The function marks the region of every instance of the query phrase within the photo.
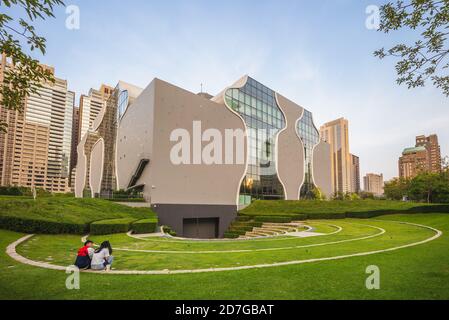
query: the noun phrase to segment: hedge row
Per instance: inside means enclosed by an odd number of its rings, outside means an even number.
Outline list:
[[[147,234],[156,232],[157,226],[157,221],[154,219],[143,219],[145,220],[140,220],[133,223],[131,227],[132,230],[134,234]]]
[[[133,218],[124,218],[122,219],[115,219],[98,221],[91,224],[90,229],[90,235],[106,235],[120,233],[126,233],[130,230],[132,223],[137,220]]]
[[[303,214],[298,214],[300,215],[288,216],[284,216],[278,215],[268,216],[262,215],[264,216],[255,216],[254,219],[256,222],[271,223],[288,223],[292,221],[299,220],[305,220],[307,219],[307,215]]]
[[[18,232],[26,233],[55,234],[86,234],[89,229],[89,225],[87,224],[63,223],[41,220],[26,219],[22,218],[4,216],[0,216],[0,227],[3,229]]]
[[[447,211],[433,210],[430,207],[425,210],[419,210],[419,208],[415,208],[406,212],[400,212],[388,210],[382,210],[367,212],[336,213],[322,213],[304,214],[292,216],[278,215],[273,214],[272,216],[266,215],[256,216],[258,215],[244,216],[241,217],[251,217],[254,221],[258,222],[279,223],[286,223],[297,220],[321,220],[334,219],[357,218],[362,219],[373,218],[381,216],[402,213],[406,213],[410,214],[417,213],[422,213],[445,212]],[[237,221],[241,221],[239,218]]]

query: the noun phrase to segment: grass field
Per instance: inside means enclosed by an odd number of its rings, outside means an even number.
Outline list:
[[[117,270],[162,270],[166,268],[176,270],[187,268],[234,267],[263,263],[271,263],[330,257],[392,248],[425,240],[434,235],[434,231],[416,226],[399,224],[395,220],[425,225],[443,231],[443,235],[435,240],[421,245],[394,251],[337,260],[255,269],[193,274],[167,275],[119,275],[81,274],[81,290],[70,291],[65,288],[66,273],[23,265],[12,260],[3,251],[0,255],[0,299],[236,299],[449,299],[449,257],[446,252],[449,245],[449,214],[436,214],[390,215],[375,219],[353,219],[310,222],[321,232],[330,234],[318,237],[295,239],[286,238],[243,241],[220,241],[202,242],[155,239],[146,241],[134,239],[121,235],[94,237],[95,242],[110,238],[115,248],[141,251],[115,251]],[[80,244],[80,236],[45,236],[39,235],[18,247],[18,252],[31,259],[64,265],[71,263],[76,249]],[[366,290],[366,267],[377,264],[381,271],[381,290]],[[0,231],[0,244],[2,248],[21,237],[17,232]],[[336,224],[343,229],[337,234]],[[231,252],[234,250],[248,250],[244,252]]]
[[[25,197],[14,197],[0,196],[0,216],[4,216],[31,219],[50,221],[54,222],[75,223],[83,224],[106,219],[129,218],[134,218],[143,219],[151,215],[155,216],[149,208],[134,208],[128,207],[105,200],[93,199],[78,199],[71,197],[45,197],[37,198],[36,201],[31,198]]]
[[[65,284],[67,276],[64,272],[25,265],[14,260],[5,253],[6,246],[26,235],[18,232],[0,230],[0,299],[449,299],[449,211],[447,206],[383,201],[286,202],[258,201],[240,213],[251,220],[258,216],[280,216],[313,215],[313,220],[324,214],[340,218],[352,213],[389,214],[371,219],[338,219],[306,221],[322,236],[306,238],[283,237],[251,240],[191,241],[161,238],[135,239],[123,234],[91,237],[96,243],[109,239],[114,246],[114,271],[143,271],[164,272],[168,270],[180,272],[216,268],[237,268],[228,271],[163,275],[146,274],[142,275],[104,274],[81,273],[81,290],[67,290]],[[63,223],[88,224],[98,221],[116,219],[155,219],[155,214],[148,209],[133,209],[107,201],[61,197],[40,198],[36,201],[28,198],[0,197],[0,217],[13,217]],[[48,235],[38,234],[17,247],[17,252],[28,259],[61,266],[72,265],[77,250],[81,244],[81,235]],[[381,290],[366,290],[366,268],[372,265],[379,266],[381,273]],[[421,226],[397,223],[401,221],[431,227],[442,231],[443,235],[427,243],[418,244],[436,236],[436,231]]]

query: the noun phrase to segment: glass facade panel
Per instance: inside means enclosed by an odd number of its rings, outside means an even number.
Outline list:
[[[277,175],[275,154],[276,150],[276,136],[286,125],[283,115],[276,103],[274,91],[264,86],[251,78],[248,78],[246,85],[239,89],[228,89],[225,95],[225,100],[228,106],[241,115],[245,122],[248,128],[248,144],[249,160],[248,171],[241,187],[240,198],[248,202],[248,197],[259,199],[284,199],[284,190]]]
[[[301,199],[307,199],[313,197],[313,191],[315,187],[312,175],[313,150],[315,146],[319,144],[320,140],[319,132],[315,126],[313,120],[312,113],[304,109],[304,115],[298,123],[298,133],[304,145],[305,163],[305,180],[300,193]]]

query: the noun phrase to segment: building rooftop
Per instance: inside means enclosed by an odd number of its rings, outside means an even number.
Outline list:
[[[426,148],[423,146],[419,146],[417,147],[413,147],[404,149],[403,154],[403,155],[412,154],[414,153],[426,151]]]

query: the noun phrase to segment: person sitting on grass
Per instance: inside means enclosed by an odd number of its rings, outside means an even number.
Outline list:
[[[94,270],[104,270],[108,271],[111,269],[112,261],[113,263],[112,249],[111,245],[109,241],[104,241],[98,249],[96,249],[93,255],[91,263],[91,269]]]
[[[94,244],[92,241],[88,240],[84,243],[84,246],[78,250],[78,254],[75,262],[75,266],[79,268],[81,270],[85,270],[90,268],[92,256],[93,256],[94,252],[93,246]]]

